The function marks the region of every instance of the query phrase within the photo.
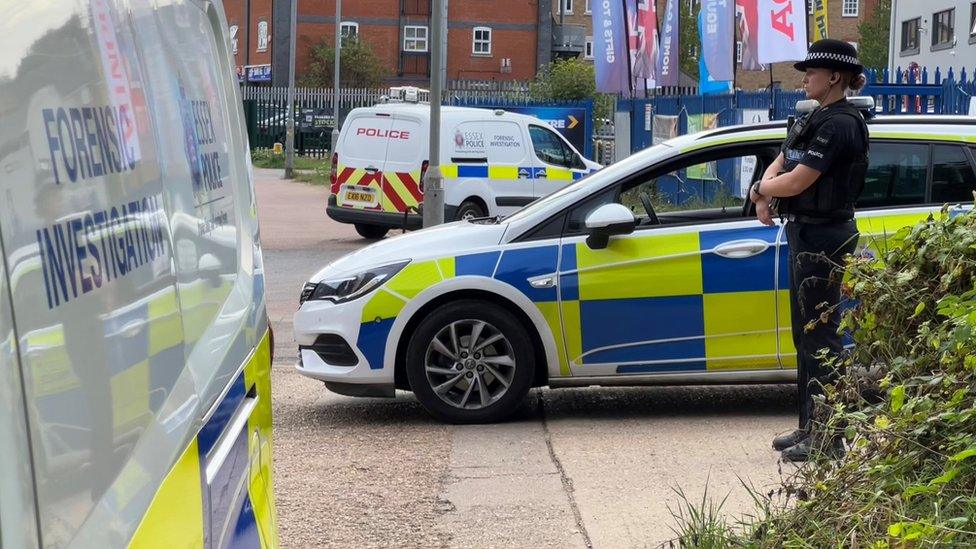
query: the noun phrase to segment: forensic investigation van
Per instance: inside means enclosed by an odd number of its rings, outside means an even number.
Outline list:
[[[445,220],[454,220],[506,215],[601,168],[599,164],[586,159],[565,139],[545,122],[535,117],[500,110],[444,106],[442,110],[441,135],[441,168],[444,179]],[[369,240],[381,238],[392,228],[418,229],[422,224],[423,180],[428,164],[430,128],[430,105],[424,101],[427,91],[406,87],[390,89],[392,101],[351,111],[343,124],[332,160],[331,191],[326,213],[336,221],[354,224],[358,233]]]
[[[70,547],[277,547],[273,491],[270,371],[272,342],[266,310],[263,260],[245,127],[222,3],[216,0],[88,0],[0,2],[0,338],[0,546],[7,548]]]

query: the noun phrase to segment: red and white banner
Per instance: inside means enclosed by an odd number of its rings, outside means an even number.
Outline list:
[[[805,0],[758,0],[758,62],[763,63],[770,63],[802,60],[806,57],[808,37],[807,32],[807,14]]]
[[[632,62],[632,74],[635,81],[639,79],[646,79],[649,87],[653,87],[656,76],[656,65],[658,45],[656,7],[652,0],[638,0],[632,4],[628,3],[628,10],[632,6],[637,9],[632,13],[628,13],[629,29],[629,46]]]
[[[758,4],[757,0],[735,0],[735,14],[738,39],[741,43],[741,65],[743,70],[756,71],[766,69],[758,60],[758,40],[757,15]]]

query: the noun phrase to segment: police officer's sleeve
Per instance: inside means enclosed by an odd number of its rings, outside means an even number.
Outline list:
[[[799,163],[821,172],[826,172],[833,163],[844,150],[850,145],[846,130],[835,120],[830,120],[821,125],[816,131],[815,135],[810,141],[806,153]]]

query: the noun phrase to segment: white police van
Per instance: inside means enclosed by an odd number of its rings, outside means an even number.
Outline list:
[[[441,129],[441,167],[444,178],[445,220],[466,219],[508,214],[602,167],[584,158],[569,142],[538,118],[499,110],[443,106]],[[371,239],[382,238],[390,228],[419,228],[422,222],[421,205],[423,198],[422,180],[428,166],[430,119],[429,104],[423,102],[428,92],[414,88],[391,88],[392,102],[352,110],[344,122],[332,160],[331,189],[327,212],[333,220],[354,224],[359,235]]]
[[[265,305],[263,264],[247,139],[222,4],[219,0],[166,1],[52,0],[0,3],[0,322],[0,545],[5,548],[60,547],[277,547],[271,472],[271,338]]]

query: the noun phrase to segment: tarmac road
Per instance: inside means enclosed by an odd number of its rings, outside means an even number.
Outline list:
[[[691,501],[700,501],[704,492],[717,503],[728,495],[723,511],[737,517],[754,509],[745,483],[765,492],[779,483],[778,455],[769,447],[772,437],[795,426],[795,399],[793,386],[594,388],[532,391],[512,421],[497,425],[452,427],[430,419],[409,392],[398,392],[396,399],[357,399],[329,393],[321,384],[298,375],[292,366],[298,349],[291,336],[291,320],[303,282],[326,263],[366,244],[350,226],[334,223],[324,215],[328,189],[280,180],[281,171],[255,169],[267,284],[268,308],[276,340],[273,374],[275,492],[281,545],[285,547],[657,547],[674,537],[672,511],[677,512],[682,502],[674,490],[681,489]]]

